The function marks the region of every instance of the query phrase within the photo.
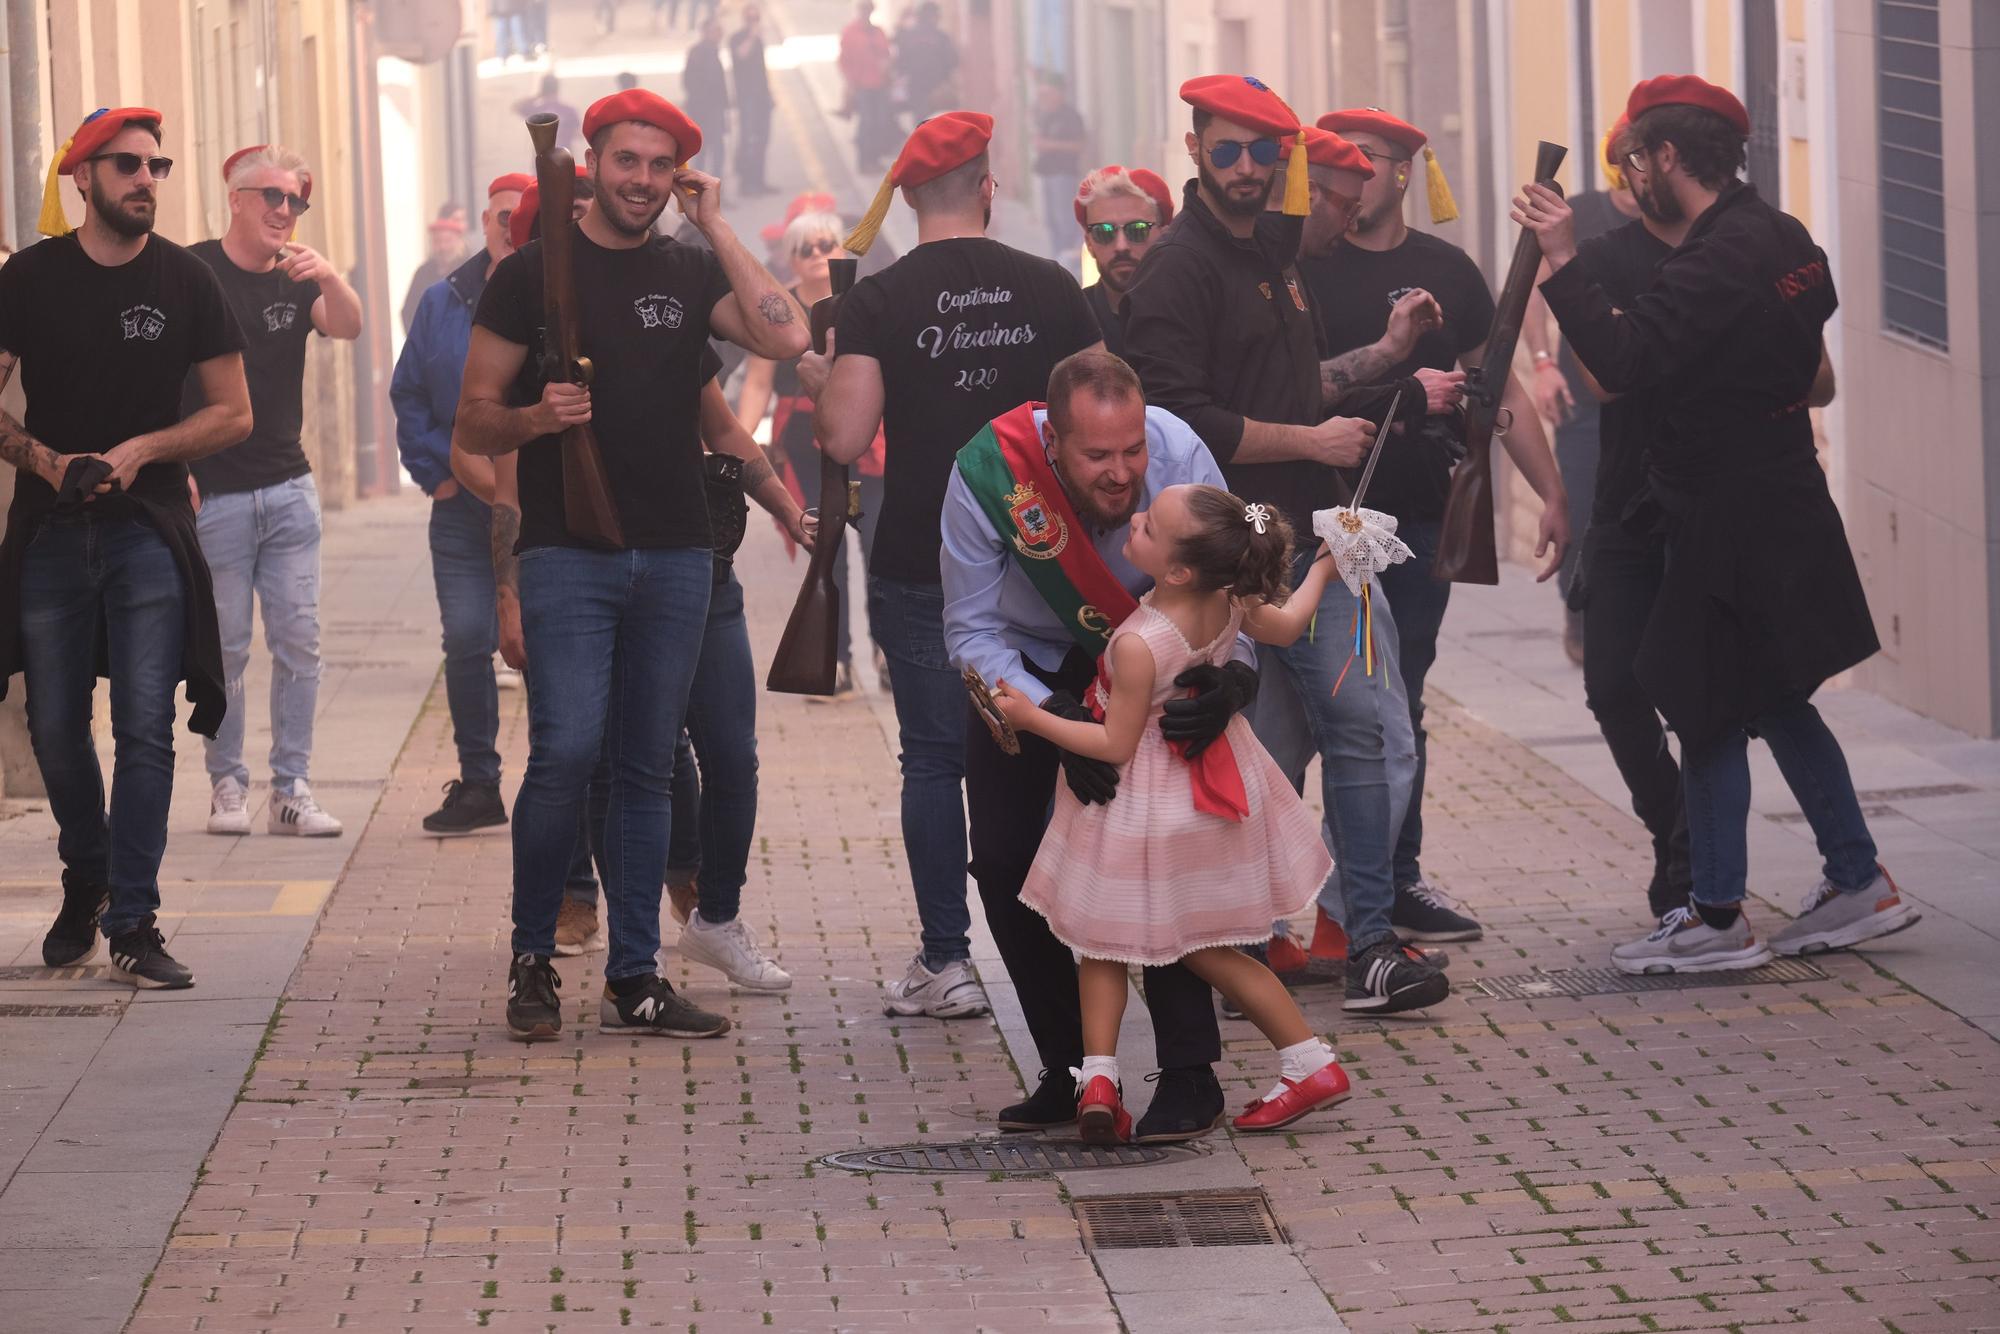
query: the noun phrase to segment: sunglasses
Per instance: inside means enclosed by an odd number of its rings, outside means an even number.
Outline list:
[[[1357,198],[1348,196],[1314,182],[1309,184],[1309,196],[1315,204],[1322,199],[1330,201],[1334,210],[1345,215],[1351,215],[1359,209],[1361,201]]]
[[[257,194],[261,196],[267,209],[275,210],[282,205],[288,205],[293,216],[301,215],[310,208],[310,203],[299,194],[288,192],[278,187],[268,186],[266,187],[239,187],[236,192]]]
[[[1226,170],[1234,166],[1246,150],[1254,164],[1265,168],[1276,163],[1280,154],[1280,147],[1276,139],[1265,137],[1250,141],[1221,140],[1209,147],[1208,156],[1211,163],[1217,170]]]
[[[1121,224],[1104,222],[1086,225],[1085,232],[1089,239],[1101,245],[1109,245],[1114,243],[1118,234],[1122,230],[1126,240],[1134,245],[1146,244],[1156,224],[1149,221],[1135,220]]]
[[[794,251],[795,257],[804,258],[832,255],[842,248],[840,241],[834,238],[823,237],[818,239],[801,243]]]
[[[1627,153],[1624,158],[1624,162],[1627,172],[1638,175],[1646,175],[1650,169],[1649,150],[1641,148]]]
[[[127,177],[136,176],[143,165],[155,179],[167,179],[173,166],[173,160],[162,156],[150,156],[127,152],[95,154],[87,158],[88,162],[110,161],[119,175]]]

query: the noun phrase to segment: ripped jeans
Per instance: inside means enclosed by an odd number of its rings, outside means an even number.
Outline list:
[[[206,766],[211,785],[230,776],[247,789],[250,777],[243,759],[246,712],[243,677],[249,660],[254,599],[261,604],[266,642],[272,657],[269,710],[272,738],[269,759],[274,790],[289,793],[308,776],[321,665],[319,620],[321,512],[314,479],[310,474],[251,491],[205,495],[196,521],[202,550],[212,575],[227,695],[227,709],[215,738],[206,742]]]

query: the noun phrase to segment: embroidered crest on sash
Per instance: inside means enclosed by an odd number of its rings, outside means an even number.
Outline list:
[[[1006,494],[1004,501],[1018,531],[1012,542],[1023,556],[1040,560],[1054,559],[1065,549],[1069,536],[1067,525],[1046,503],[1035,488],[1027,483],[1022,483]]]

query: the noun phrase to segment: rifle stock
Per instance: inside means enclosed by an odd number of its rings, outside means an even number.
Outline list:
[[[837,677],[837,642],[841,593],[833,578],[834,562],[845,541],[845,532],[855,504],[854,488],[850,486],[848,465],[835,462],[822,451],[818,528],[803,585],[779,643],[767,677],[767,688],[776,692],[815,695],[833,695]],[[836,258],[829,261],[832,295],[815,303],[809,317],[813,350],[824,354],[828,332],[833,328],[841,299],[857,279],[858,259]]]
[[[540,368],[546,381],[591,383],[591,362],[580,357],[572,252],[571,226],[576,175],[572,154],[556,142],[558,119],[553,113],[539,113],[526,121],[535,152],[543,262],[545,336]],[[600,447],[588,422],[565,429],[561,441],[566,527],[572,536],[591,544],[613,548],[623,547],[624,539]]]
[[[1453,473],[1431,575],[1438,580],[1492,585],[1498,583],[1491,448],[1527,304],[1542,259],[1539,244],[1533,232],[1525,228],[1521,232],[1486,342],[1483,364],[1468,374],[1465,385],[1464,454]],[[1538,147],[1534,179],[1559,190],[1554,177],[1567,153],[1566,147],[1542,141]]]

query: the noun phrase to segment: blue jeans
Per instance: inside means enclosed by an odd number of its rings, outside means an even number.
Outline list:
[[[944,641],[941,586],[904,583],[870,575],[867,581],[870,627],[886,658],[898,723],[902,779],[901,823],[921,927],[924,961],[931,970],[969,958],[969,911],[966,898],[967,848],[963,796],[966,693],[959,673],[952,668]]]
[[[1259,649],[1265,677],[1251,716],[1254,731],[1282,768],[1298,783],[1311,754],[1302,744],[1309,739],[1322,760],[1323,830],[1337,866],[1321,893],[1321,906],[1344,925],[1356,952],[1390,935],[1393,898],[1390,842],[1406,811],[1416,766],[1415,746],[1399,663],[1397,625],[1379,586],[1372,597],[1377,662],[1371,676],[1358,656],[1348,667],[1358,602],[1338,578],[1331,580],[1319,604],[1316,628],[1291,646]],[[1303,576],[1314,553],[1310,547],[1294,562],[1294,583]]]
[[[165,848],[174,769],[175,686],[182,678],[187,592],[169,547],[154,528],[139,520],[86,514],[49,517],[26,548],[21,586],[21,621],[29,734],[59,830],[58,851],[70,879],[108,887],[111,897],[100,924],[107,939],[150,923],[160,904],[158,871]],[[90,727],[100,633],[109,673],[114,767],[109,809]]]
[[[731,921],[738,915],[757,812],[756,702],[759,689],[747,634],[742,587],[731,570],[713,588],[699,658],[688,695],[684,730],[677,741],[670,783],[670,828],[666,865],[669,875],[695,875],[700,915],[710,924]],[[584,877],[571,875],[569,897],[594,904],[597,893],[585,867]]]
[[[463,783],[497,786],[502,770],[497,746],[498,704],[493,655],[497,647],[496,596],[490,545],[491,509],[465,489],[433,503],[428,526],[434,585],[441,616],[446,694]]]
[[[243,759],[246,713],[243,678],[249,660],[254,600],[261,604],[266,643],[272,657],[269,709],[272,738],[269,759],[275,790],[290,793],[308,776],[321,667],[319,614],[321,509],[311,474],[256,490],[206,495],[196,521],[203,553],[212,573],[228,704],[216,736],[204,746],[210,784],[232,777],[247,789],[250,775]]]
[[[1425,712],[1423,694],[1427,674],[1437,658],[1439,634],[1451,593],[1451,584],[1431,577],[1441,528],[1439,519],[1401,524],[1397,533],[1413,551],[1412,559],[1380,572],[1378,590],[1393,602],[1401,680],[1408,700],[1415,758],[1406,813],[1400,822],[1392,857],[1392,883],[1401,889],[1421,880],[1420,857],[1423,836],[1422,803],[1427,764],[1427,735],[1423,723]]]
[[[1809,824],[1824,862],[1822,876],[1839,891],[1865,889],[1877,873],[1877,848],[1868,831],[1842,749],[1811,702],[1803,697],[1757,719],[1751,730],[1765,740]],[[1747,829],[1751,791],[1747,731],[1741,731],[1684,754],[1682,766],[1693,869],[1693,898],[1714,906],[1738,903],[1745,897],[1747,882]]]
[[[670,825],[668,794],[674,752],[701,643],[711,581],[711,555],[703,548],[604,551],[538,546],[519,557],[523,628],[530,665],[545,687],[529,691],[530,753],[513,816],[514,887],[512,951],[549,956],[567,873],[577,849],[590,780],[602,757],[609,769],[602,861],[611,941],[604,975],[611,981],[653,974],[659,945],[659,912]]]

